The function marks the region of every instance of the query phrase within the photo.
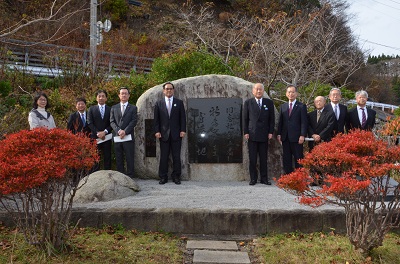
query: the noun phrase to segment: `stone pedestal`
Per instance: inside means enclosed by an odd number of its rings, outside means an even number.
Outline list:
[[[149,129],[149,125],[154,117],[154,106],[156,101],[163,98],[162,85],[158,85],[146,91],[137,101],[138,112],[138,123],[135,129],[135,175],[140,178],[158,179],[158,163],[160,152],[159,143],[154,141],[154,133]],[[241,99],[242,105],[246,99],[253,97],[252,92],[253,83],[248,82],[242,79],[236,77],[224,75],[205,75],[172,81],[175,87],[175,92],[174,96],[184,101],[187,116],[189,114],[188,103],[188,99],[197,98],[234,98]],[[243,137],[241,138],[242,152],[242,163],[220,163],[216,162],[210,163],[203,162],[201,163],[189,162],[188,134],[183,140],[182,145],[182,180],[189,180],[202,181],[206,180],[227,181],[238,181],[249,180],[248,163],[248,152],[247,145]],[[268,158],[268,168],[269,178],[279,177],[281,173],[281,147],[275,137],[270,142]],[[276,126],[278,122],[278,112],[275,108]],[[241,126],[241,119],[234,122],[240,122]],[[264,97],[268,97],[265,93]]]

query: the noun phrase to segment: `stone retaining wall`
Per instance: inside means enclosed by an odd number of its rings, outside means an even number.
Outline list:
[[[79,226],[84,227],[93,227],[100,228],[106,225],[121,225],[127,229],[135,229],[141,231],[161,231],[173,233],[184,234],[223,235],[231,236],[240,235],[259,235],[269,233],[285,233],[298,231],[303,233],[318,232],[329,232],[333,230],[336,233],[346,233],[345,218],[344,211],[336,210],[313,211],[307,210],[295,210],[291,211],[283,210],[273,210],[267,211],[238,209],[238,210],[229,209],[223,210],[191,209],[117,209],[117,208],[102,210],[81,208],[74,208],[72,215],[72,219],[71,223],[75,224],[79,221]],[[7,212],[0,212],[0,221],[7,226],[14,225]]]

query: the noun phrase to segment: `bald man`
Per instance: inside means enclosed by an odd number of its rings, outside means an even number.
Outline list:
[[[311,151],[316,144],[323,142],[327,142],[331,140],[332,133],[333,129],[337,126],[337,121],[335,117],[334,112],[325,107],[326,99],[322,96],[317,96],[314,101],[315,110],[309,113],[308,114],[308,134],[311,139],[312,137],[314,141],[309,141],[309,150]]]

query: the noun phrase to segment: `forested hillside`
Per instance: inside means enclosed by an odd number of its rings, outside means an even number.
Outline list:
[[[103,51],[156,58],[151,74],[145,75],[138,73],[111,79],[101,73],[79,69],[69,70],[68,65],[64,65],[65,70],[63,78],[36,78],[20,72],[12,72],[3,66],[0,71],[1,129],[0,134],[26,127],[26,117],[29,110],[33,91],[46,90],[54,104],[53,112],[60,127],[64,126],[67,113],[73,110],[75,96],[85,96],[91,105],[94,101],[93,92],[101,87],[110,93],[110,105],[117,99],[115,91],[121,84],[130,87],[133,92],[131,99],[133,104],[143,91],[162,82],[196,75],[212,73],[229,74],[255,82],[263,82],[269,95],[279,104],[281,99],[285,99],[284,88],[288,83],[298,85],[302,100],[311,106],[315,95],[326,95],[332,86],[342,88],[346,97],[351,98],[353,93],[349,90],[365,89],[375,98],[388,103],[395,101],[398,97],[390,84],[392,80],[384,75],[376,77],[366,65],[366,55],[360,49],[348,25],[348,18],[345,12],[347,6],[344,0],[299,1],[279,0],[233,0],[197,1],[169,0],[162,1],[148,0],[135,1],[129,0],[98,0],[97,20],[111,19],[112,27],[108,33],[103,32],[103,41],[96,49]],[[2,0],[0,4],[0,29],[1,56],[12,56],[5,46],[8,39],[47,43],[88,49],[90,30],[90,1],[72,0],[61,1],[47,0],[26,1],[20,0]]]

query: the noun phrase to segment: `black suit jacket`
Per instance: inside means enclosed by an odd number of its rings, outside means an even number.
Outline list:
[[[292,109],[291,115],[289,117],[289,103],[285,103],[281,105],[280,110],[278,128],[277,135],[281,135],[281,141],[287,140],[290,142],[298,142],[300,136],[306,137],[308,128],[307,110],[306,105],[296,100],[296,102]]]
[[[114,136],[118,135],[118,131],[120,130],[124,130],[126,135],[131,134],[132,138],[133,141],[134,139],[134,129],[137,123],[137,107],[133,105],[128,103],[125,110],[123,115],[122,116],[121,109],[121,105],[122,104],[118,103],[111,108],[110,120],[111,128],[112,126]]]
[[[268,134],[273,134],[275,125],[275,119],[274,106],[272,100],[266,98],[262,98],[261,109],[258,105],[255,98],[251,98],[245,101],[243,109],[243,126],[244,134],[249,134],[249,140],[253,141],[262,142],[268,142]]]
[[[325,108],[324,108],[321,114],[319,121],[317,123],[317,110],[311,111],[313,112],[308,113],[308,134],[310,138],[314,134],[318,134],[321,138],[321,142],[326,142],[331,140],[332,134],[333,129],[337,126],[337,123],[336,118],[333,112]],[[310,140],[309,145],[312,148],[315,142],[311,141]]]
[[[112,130],[110,123],[110,119],[111,107],[105,105],[104,119],[101,118],[100,110],[98,105],[94,105],[89,108],[87,117],[87,121],[91,130],[91,138],[96,139],[97,139],[97,133],[106,130],[111,134]]]
[[[348,110],[346,106],[342,104],[338,104],[340,113],[339,115],[339,119],[337,119],[336,125],[332,133],[332,137],[333,136],[339,133],[344,133],[345,131],[345,127]],[[325,109],[334,112],[333,108],[331,103],[327,103],[329,104],[326,104]]]
[[[170,116],[169,117],[168,112],[164,97],[163,99],[156,102],[154,110],[154,133],[161,133],[161,137],[160,140],[164,141],[168,140],[170,136],[173,141],[180,140],[180,132],[186,132],[186,115],[184,106],[183,101],[174,97],[173,98]]]
[[[358,114],[357,107],[356,107],[348,111],[348,116],[346,124],[346,127],[347,131],[354,129],[368,130],[372,130],[375,124],[376,112],[375,110],[365,107],[367,111],[367,118],[365,127],[363,129],[358,116]]]
[[[74,112],[69,116],[67,124],[67,129],[73,133],[74,134],[78,134],[76,133],[82,132],[88,135],[90,134],[91,130],[89,126],[88,125],[87,116],[88,118],[88,114],[86,111],[86,123],[84,127],[84,125],[81,116],[79,112]]]

